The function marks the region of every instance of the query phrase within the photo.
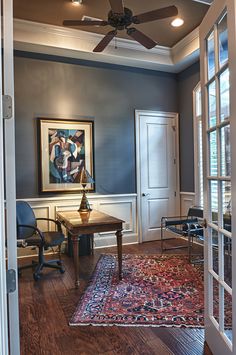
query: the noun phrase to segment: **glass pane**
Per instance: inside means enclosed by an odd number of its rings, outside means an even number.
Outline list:
[[[225,289],[224,294],[224,332],[228,339],[232,342],[232,297]]]
[[[199,205],[203,207],[204,198],[203,194],[204,188],[203,183],[203,149],[202,130],[202,122],[200,119],[198,122],[198,165],[199,183]]]
[[[221,68],[228,60],[228,39],[227,20],[227,14],[225,14],[221,20],[218,25],[219,41],[219,62]]]
[[[213,315],[216,321],[219,322],[219,285],[217,281],[213,277]]]
[[[207,39],[207,48],[208,66],[208,79],[212,78],[212,77],[215,73],[215,56],[214,39],[214,32],[212,32]]]
[[[215,81],[209,85],[208,90],[209,109],[209,127],[212,127],[216,125],[216,86]]]
[[[230,109],[229,100],[230,102],[229,93],[229,69],[226,69],[220,76],[220,117],[221,121],[223,121],[228,118],[229,118],[230,113]]]
[[[211,231],[212,237],[212,263],[213,269],[216,273],[218,276],[219,272],[219,243],[218,232],[212,229],[212,233]]]
[[[196,115],[197,117],[201,115],[201,88],[199,87],[196,92]]]
[[[210,166],[209,168],[210,176],[217,176],[218,169],[217,168],[218,164],[217,163],[217,135],[216,131],[212,131],[214,132],[210,132],[209,137],[210,158],[209,160]]]
[[[222,184],[222,209],[223,215],[231,216],[231,182],[225,181],[223,181]]]
[[[228,125],[220,129],[221,143],[221,175],[224,176],[231,176],[231,165],[230,146],[230,126]]]
[[[224,236],[224,280],[232,289],[232,255],[231,250],[232,252],[231,238]],[[229,221],[225,220],[225,224],[226,223]]]
[[[218,224],[218,182],[214,180],[213,180],[211,181],[210,182],[210,199],[211,205],[212,221],[213,223]]]

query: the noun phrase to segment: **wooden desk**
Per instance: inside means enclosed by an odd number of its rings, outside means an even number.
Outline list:
[[[122,230],[123,228],[122,223],[125,222],[121,220],[101,212],[94,210],[90,212],[66,211],[57,213],[57,218],[65,227],[70,234],[73,244],[73,252],[75,275],[75,287],[78,288],[79,284],[79,238],[86,234],[90,234],[102,232],[116,231],[117,243],[118,257],[119,275],[119,279],[123,278],[122,277]]]

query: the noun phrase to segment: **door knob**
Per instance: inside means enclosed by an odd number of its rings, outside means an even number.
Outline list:
[[[148,193],[142,193],[142,196],[145,197],[151,195]]]

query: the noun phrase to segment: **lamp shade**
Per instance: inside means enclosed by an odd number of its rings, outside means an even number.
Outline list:
[[[83,184],[81,185],[86,185],[88,183],[94,183],[94,181],[92,177],[87,170],[83,167],[80,173],[79,177],[78,181],[79,179],[79,183]]]
[[[88,199],[87,199],[86,195],[85,188],[88,183],[94,183],[94,181],[93,179],[87,170],[83,167],[79,175],[79,180],[78,178],[79,183],[83,186],[83,194],[80,205],[79,212],[86,212],[91,211],[91,210]]]

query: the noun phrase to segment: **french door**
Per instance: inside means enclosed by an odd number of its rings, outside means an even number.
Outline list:
[[[236,212],[236,88],[236,41],[235,10],[236,0],[214,0],[200,27],[201,77],[203,108],[204,171],[204,196],[205,216],[207,224],[205,247],[205,319],[206,341],[214,354],[236,354],[236,262],[236,245],[235,238],[236,224],[235,220]]]
[[[20,355],[19,334],[18,292],[17,273],[16,234],[15,173],[15,142],[14,111],[14,86],[13,63],[13,0],[0,0],[0,30],[0,35],[2,46],[0,53],[0,69],[2,74],[0,82],[0,354],[5,355]]]

